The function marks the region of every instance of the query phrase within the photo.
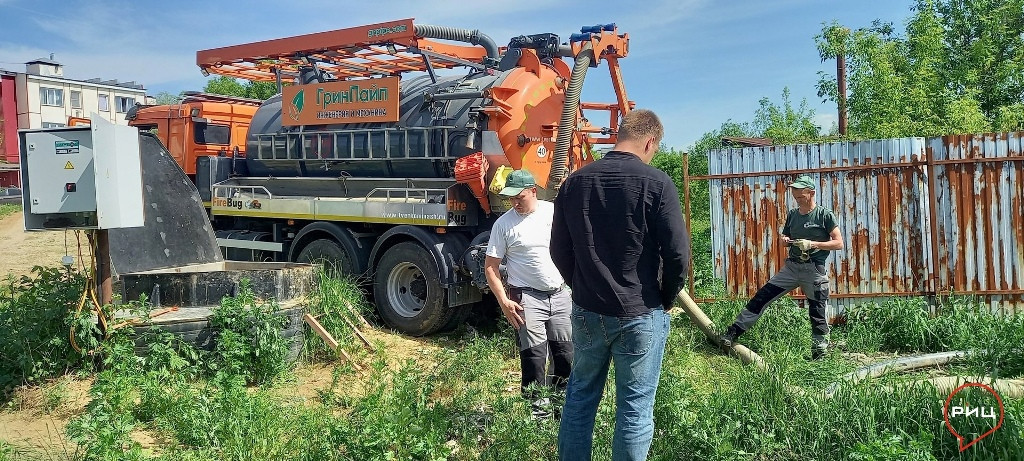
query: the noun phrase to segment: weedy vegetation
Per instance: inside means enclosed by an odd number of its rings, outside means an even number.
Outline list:
[[[21,205],[15,204],[0,204],[0,219],[8,216],[13,214],[20,213],[22,209]]]
[[[247,288],[224,300],[213,318],[219,330],[214,351],[199,351],[169,333],[154,332],[141,339],[123,327],[104,340],[96,330],[81,330],[80,342],[99,349],[93,356],[77,352],[67,343],[71,327],[92,323],[73,311],[84,279],[71,270],[42,270],[5,284],[0,315],[8,336],[1,342],[6,387],[39,385],[69,372],[93,375],[89,404],[67,423],[67,448],[45,452],[11,441],[0,442],[0,459],[144,460],[397,459],[457,460],[556,459],[557,419],[535,420],[517,389],[517,355],[511,330],[501,323],[464,327],[429,340],[435,347],[414,359],[399,359],[380,346],[376,352],[361,352],[344,318],[358,320],[342,302],[369,315],[369,307],[355,282],[323,277],[307,308],[351,351],[361,370],[326,349],[318,338],[307,333],[303,362],[332,367],[330,382],[300,397],[295,394],[294,365],[286,360],[287,343],[279,334],[283,323],[274,302],[256,299]],[[942,419],[943,396],[931,386],[913,383],[928,374],[911,374],[845,386],[832,398],[794,396],[788,385],[818,392],[860,364],[838,352],[814,363],[807,360],[810,326],[805,312],[788,299],[777,303],[743,340],[769,362],[769,371],[747,367],[715,350],[683,314],[675,317],[655,407],[657,426],[650,459],[847,459],[851,460],[940,459],[1023,459],[1024,401],[1006,398],[1003,427],[962,454]],[[929,313],[923,301],[898,299],[861,307],[833,330],[833,341],[849,352],[880,359],[908,353],[960,349],[980,351],[969,362],[945,369],[941,373],[1021,378],[1024,370],[1013,348],[1022,345],[1023,318],[993,314],[970,298],[953,297],[937,315]],[[594,450],[597,459],[609,459],[614,413],[614,389],[609,387],[598,414]],[[711,319],[724,325],[744,306],[740,300],[704,305]],[[66,400],[66,391],[56,384],[44,395],[44,407],[56,407]],[[141,444],[139,434],[158,442]]]

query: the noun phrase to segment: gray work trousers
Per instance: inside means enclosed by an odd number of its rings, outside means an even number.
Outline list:
[[[807,297],[809,307],[809,316],[812,328],[812,347],[816,350],[824,351],[828,347],[829,341],[828,337],[830,330],[826,316],[829,294],[829,280],[825,266],[812,261],[802,262],[787,259],[782,270],[770,279],[768,283],[759,290],[737,317],[730,329],[734,335],[738,336],[753,326],[761,316],[765,308],[776,300],[799,286]]]
[[[527,288],[509,287],[509,297],[523,308],[522,316],[525,324],[517,330],[517,341],[520,351],[522,370],[522,386],[524,394],[530,384],[544,385],[550,380],[558,388],[564,388],[570,374],[573,355],[571,315],[572,304],[570,291],[564,287],[556,291],[548,292]],[[552,371],[546,371],[549,348],[551,352]]]

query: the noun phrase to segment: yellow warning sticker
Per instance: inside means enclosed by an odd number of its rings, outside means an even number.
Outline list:
[[[68,161],[63,169],[70,170],[74,169],[74,168],[73,164],[69,161]]]

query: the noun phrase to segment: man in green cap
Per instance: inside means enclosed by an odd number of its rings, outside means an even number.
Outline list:
[[[797,287],[801,287],[809,302],[809,313],[812,329],[812,359],[816,360],[824,356],[828,348],[829,327],[826,316],[829,293],[829,280],[825,264],[831,250],[840,250],[845,247],[834,212],[815,203],[816,183],[809,175],[802,175],[789,185],[789,191],[799,206],[788,211],[781,239],[784,244],[789,245],[789,255],[782,270],[762,286],[720,338],[721,345],[725,348],[731,348],[737,338],[754,325],[768,305]]]
[[[546,367],[549,348],[552,354],[551,382],[559,389],[563,389],[569,377],[573,356],[572,332],[570,319],[571,297],[561,275],[552,261],[549,251],[554,204],[537,198],[537,186],[531,173],[525,170],[516,170],[507,177],[505,186],[498,194],[510,198],[512,208],[498,218],[492,228],[487,249],[484,269],[488,284],[498,301],[499,306],[505,317],[516,330],[522,369],[522,392],[533,404],[535,417],[547,416],[549,401],[541,398],[534,388],[548,383]],[[499,266],[504,258],[507,275],[507,288],[502,281]]]

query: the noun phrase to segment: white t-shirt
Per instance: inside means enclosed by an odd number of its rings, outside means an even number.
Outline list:
[[[513,207],[497,219],[492,229],[486,255],[497,258],[506,258],[506,267],[509,285],[520,287],[527,287],[545,291],[557,289],[563,285],[563,279],[551,259],[549,249],[554,207],[552,203],[538,199],[537,207],[533,212],[525,216],[520,215]]]

